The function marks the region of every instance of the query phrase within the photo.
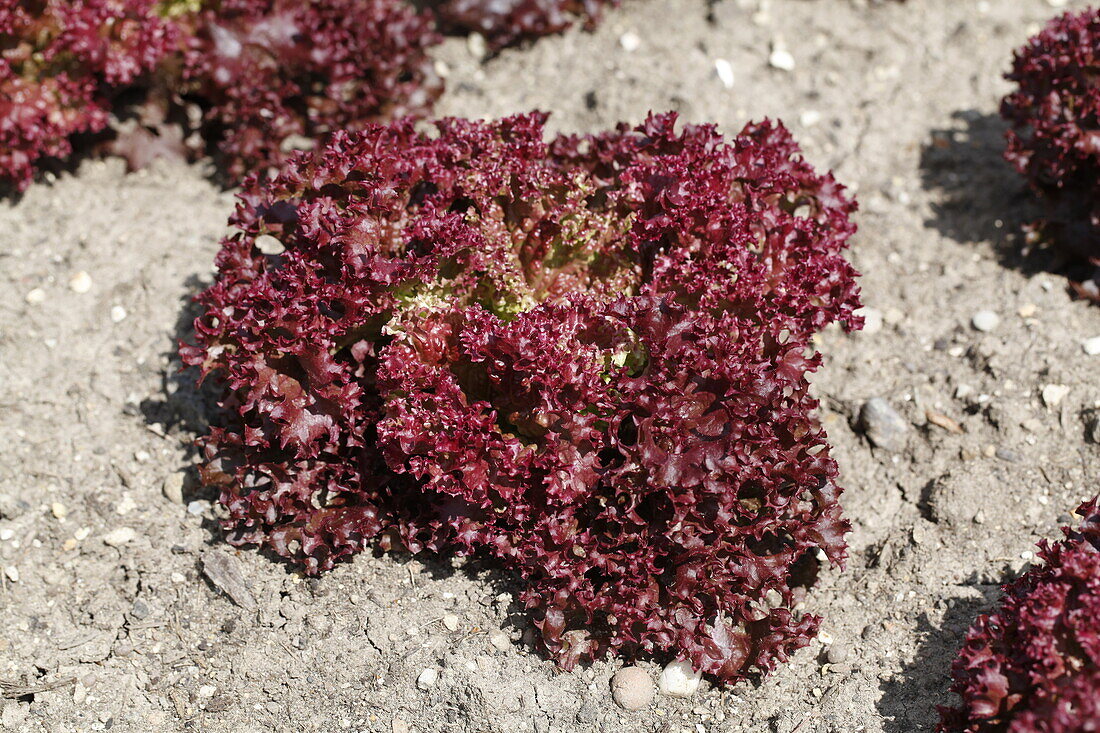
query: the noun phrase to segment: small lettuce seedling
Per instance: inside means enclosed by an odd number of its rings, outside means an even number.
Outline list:
[[[961,706],[941,709],[942,720],[937,730],[944,733],[1009,731],[1013,733],[1072,733],[1095,730],[1100,717],[1100,498],[1083,504],[1076,512],[1084,518],[1078,530],[1063,528],[1066,538],[1058,543],[1041,542],[1039,556],[1043,563],[1004,587],[1004,595],[995,611],[980,616],[969,631],[963,648],[952,667],[954,681],[951,690],[962,698]]]
[[[262,545],[315,574],[370,546],[491,557],[524,580],[520,598],[540,632],[540,643],[564,668],[605,654],[672,654],[725,681],[772,668],[810,640],[819,622],[798,605],[823,560],[842,564],[848,523],[841,517],[837,471],[806,380],[822,359],[808,348],[811,336],[832,321],[858,326],[856,274],[844,257],[855,206],[832,176],[814,172],[781,124],[752,124],[730,141],[705,124],[676,131],[672,113],[589,137],[543,138],[544,115],[533,113],[489,123],[447,119],[426,135],[406,122],[335,135],[322,149],[298,156],[267,185],[250,178],[217,261],[218,279],[199,299],[205,311],[195,324],[197,344],[181,347],[185,361],[225,380],[227,422],[204,439],[203,482],[220,493],[230,543]]]

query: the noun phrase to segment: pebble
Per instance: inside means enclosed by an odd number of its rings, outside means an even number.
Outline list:
[[[772,49],[769,58],[769,64],[774,68],[788,72],[793,70],[796,65],[795,60],[791,53],[787,50],[784,43],[781,40],[777,39],[772,42]]]
[[[628,52],[632,52],[638,49],[641,44],[641,39],[635,32],[627,31],[620,36],[619,41],[621,47]]]
[[[187,508],[188,513],[196,516],[204,514],[209,509],[211,505],[209,501],[200,499],[188,503]]]
[[[459,619],[457,615],[453,614],[444,614],[441,620],[444,627],[450,631],[456,631],[459,626]]]
[[[499,651],[504,652],[509,650],[512,646],[511,641],[507,634],[502,631],[498,630],[489,633],[489,640],[493,647]]]
[[[19,582],[20,578],[19,569],[15,566],[7,566],[4,571],[6,576],[12,583]]]
[[[83,294],[89,292],[93,284],[91,276],[85,271],[79,271],[71,276],[68,282],[69,287],[74,293]]]
[[[216,686],[212,685],[204,685],[199,688],[198,693],[199,697],[207,698],[211,697],[215,694],[217,690]]]
[[[817,125],[822,119],[822,114],[818,111],[813,109],[809,109],[803,111],[800,115],[800,123],[805,127],[812,127]]]
[[[735,81],[733,68],[729,61],[723,58],[719,58],[714,61],[715,71],[722,85],[727,89],[732,89],[734,85]]]
[[[1100,335],[1086,340],[1083,342],[1082,347],[1086,354],[1092,356],[1100,355]]]
[[[165,477],[162,486],[162,492],[165,498],[173,503],[183,505],[183,497],[184,475],[182,472],[174,472]]]
[[[201,561],[203,574],[210,580],[212,584],[227,595],[235,604],[248,611],[253,611],[258,607],[249,582],[245,576],[240,564],[235,557],[226,553],[214,550],[210,550],[202,554]]]
[[[849,655],[849,649],[847,645],[839,643],[833,643],[829,648],[827,654],[826,653],[827,661],[831,664],[839,664],[845,661]]]
[[[467,48],[470,54],[477,59],[482,59],[488,54],[488,45],[484,36],[479,33],[475,32],[467,35]]]
[[[864,317],[864,325],[861,332],[869,335],[876,334],[882,331],[884,320],[883,314],[880,310],[870,307],[864,307],[857,310],[855,315]]]
[[[28,304],[35,305],[43,303],[46,298],[46,294],[44,290],[40,288],[34,288],[25,295],[25,300]]]
[[[874,445],[888,451],[897,452],[904,448],[909,427],[907,422],[899,415],[885,399],[876,397],[867,401],[861,409],[859,419],[859,426]]]
[[[256,238],[255,245],[259,251],[263,254],[272,256],[281,254],[285,252],[285,247],[282,242],[273,236],[265,234]]]
[[[700,686],[701,678],[701,673],[693,670],[689,661],[673,661],[664,667],[659,679],[659,688],[662,693],[671,697],[688,698],[694,695]]]
[[[416,682],[417,686],[423,690],[427,690],[434,686],[438,680],[439,673],[437,669],[432,667],[424,669],[418,676]]]
[[[68,508],[62,502],[53,502],[51,505],[51,512],[56,519],[63,520],[68,516]]]
[[[8,528],[0,529],[0,541],[7,541],[13,538],[15,533],[12,529]]]
[[[988,333],[996,329],[1000,322],[1000,318],[998,314],[989,310],[982,310],[977,312],[972,316],[971,321],[972,327],[979,331]]]
[[[1038,309],[1036,305],[1032,303],[1026,303],[1018,309],[1018,315],[1023,318],[1029,318],[1035,315]]]
[[[103,536],[103,542],[109,546],[114,547],[119,547],[132,541],[136,536],[136,531],[129,527],[120,527]]]
[[[1041,390],[1041,396],[1044,403],[1047,407],[1054,408],[1069,394],[1070,390],[1068,386],[1057,384],[1049,384],[1043,386]]]
[[[127,310],[122,305],[113,305],[110,311],[110,320],[114,323],[120,323],[127,318],[128,314]]]
[[[614,701],[621,707],[627,710],[640,710],[648,707],[654,699],[655,691],[651,677],[647,671],[637,666],[629,666],[621,669],[614,675],[611,681],[611,688]]]

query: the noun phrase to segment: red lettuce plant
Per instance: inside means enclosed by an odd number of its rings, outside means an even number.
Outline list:
[[[1041,542],[1039,556],[1045,564],[1034,567],[1017,580],[1004,587],[1004,596],[995,612],[980,616],[970,630],[964,647],[953,665],[953,691],[963,699],[960,708],[941,708],[939,731],[977,733],[1073,733],[1098,730],[1100,725],[1100,497],[1082,505],[1077,512],[1085,518],[1077,532],[1065,527],[1066,539],[1056,544]]]
[[[534,113],[490,123],[445,120],[434,135],[419,134],[408,122],[335,135],[325,148],[297,157],[267,185],[249,178],[217,262],[217,281],[199,298],[206,312],[195,322],[197,345],[180,348],[185,361],[225,380],[227,422],[204,439],[203,482],[219,491],[231,544],[260,544],[316,573],[369,546],[490,556],[525,579],[521,598],[541,632],[541,643],[565,668],[605,653],[673,653],[725,681],[772,667],[809,640],[819,619],[794,610],[822,558],[838,564],[846,557],[836,469],[806,381],[821,359],[807,349],[811,335],[834,320],[858,326],[856,274],[844,258],[854,206],[831,176],[813,172],[782,125],[753,124],[728,143],[709,125],[675,131],[672,113],[597,136],[543,139],[544,115]]]
[[[157,0],[0,0],[0,180],[23,190],[30,182],[37,162],[44,158],[66,157],[71,151],[71,137],[78,133],[96,133],[108,125],[110,105],[115,95],[150,70],[172,49],[176,37],[175,26],[156,15]]]
[[[450,31],[477,32],[483,35],[495,50],[524,39],[559,33],[572,25],[578,18],[583,19],[586,27],[591,28],[599,21],[604,5],[619,5],[619,0],[431,0],[430,4],[434,9],[442,27]]]
[[[1100,66],[1100,10],[1091,9],[1058,17],[1016,53],[1012,70],[1006,77],[1018,87],[1002,101],[1001,114],[1013,126],[1007,133],[1008,145],[1006,158],[1027,178],[1032,187],[1050,204],[1048,220],[1038,226],[1077,256],[1100,265],[1100,88],[1095,70]]]
[[[216,143],[230,178],[239,180],[252,171],[282,163],[296,138],[313,139],[337,129],[357,129],[372,121],[426,112],[443,89],[425,49],[439,40],[427,17],[400,0],[223,0],[205,2],[203,11],[186,21],[191,28],[183,65],[183,94],[195,99],[205,109],[205,138]]]

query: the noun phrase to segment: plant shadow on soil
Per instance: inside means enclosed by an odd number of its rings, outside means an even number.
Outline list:
[[[882,694],[876,705],[885,733],[933,732],[939,719],[936,705],[957,705],[958,699],[949,693],[951,665],[958,653],[969,628],[979,614],[989,611],[1001,596],[1000,585],[1016,576],[1006,566],[1003,570],[984,577],[973,576],[964,583],[983,594],[978,598],[953,598],[947,600],[941,623],[937,625],[931,621],[927,612],[920,614],[915,635],[921,640],[912,660],[904,665],[900,673],[879,683]]]
[[[951,239],[964,244],[989,242],[1002,266],[1020,271],[1028,276],[1046,272],[1076,281],[1089,278],[1094,268],[1068,260],[1060,251],[1052,247],[1028,243],[1024,230],[1026,225],[1041,218],[1043,207],[1026,185],[1025,181],[1003,157],[1007,124],[996,114],[965,110],[952,114],[953,124],[932,131],[930,139],[921,150],[920,165],[923,188],[932,195],[933,218],[925,223]]]

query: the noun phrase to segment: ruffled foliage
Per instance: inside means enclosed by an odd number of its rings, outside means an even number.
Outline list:
[[[199,16],[188,18],[189,34],[183,65],[183,94],[196,100],[205,111],[204,137],[218,146],[226,172],[237,181],[249,172],[280,164],[297,142],[307,142],[338,129],[356,130],[371,122],[427,112],[443,87],[425,50],[439,40],[427,17],[400,0],[219,0],[209,0]]]
[[[110,106],[116,94],[149,71],[175,46],[176,28],[155,14],[157,0],[0,0],[0,182],[23,189],[30,183],[37,163],[44,158],[63,158],[71,152],[71,135],[102,131],[108,125]]]
[[[180,157],[202,150],[202,145],[185,146],[196,131],[217,151],[230,181],[239,181],[249,172],[280,164],[295,146],[305,146],[336,129],[357,129],[371,122],[427,112],[443,87],[425,50],[440,39],[429,18],[401,0],[33,0],[0,0],[0,175],[22,188],[29,183],[39,158],[68,156],[73,134],[105,130],[118,92],[127,87],[132,118],[110,147],[137,167],[160,155]],[[184,111],[189,104],[201,112],[197,127]]]
[[[1001,114],[1013,126],[1007,133],[1008,144],[1006,158],[1026,177],[1033,188],[1049,203],[1048,219],[1038,225],[1077,256],[1100,265],[1100,89],[1095,72],[1100,65],[1100,10],[1091,9],[1058,17],[1016,53],[1012,70],[1006,77],[1018,87],[1002,101]]]
[[[942,719],[938,731],[977,733],[1077,733],[1100,730],[1100,500],[1094,499],[1077,509],[1084,519],[1079,530],[1063,529],[1067,539],[1057,543],[1041,542],[1039,556],[1044,565],[1034,567],[1017,580],[1004,587],[1004,596],[995,612],[980,616],[969,631],[965,645],[953,665],[954,684],[951,689],[963,699],[961,707],[941,709]]]
[[[858,326],[856,274],[841,254],[852,232],[852,203],[832,177],[813,172],[782,125],[753,124],[728,143],[708,125],[674,132],[674,114],[596,136],[543,139],[544,116],[535,113],[491,123],[445,120],[431,137],[404,123],[334,136],[329,146],[294,159],[269,185],[248,181],[219,258],[217,281],[199,298],[206,312],[195,322],[197,345],[181,347],[185,361],[225,380],[227,423],[204,439],[203,482],[220,491],[230,543],[262,545],[316,574],[370,545],[493,557],[524,580],[522,598],[548,651],[565,667],[606,653],[671,653],[726,681],[775,666],[811,638],[819,619],[794,609],[825,558],[838,565],[846,557],[836,469],[806,379],[821,361],[808,347],[812,334],[835,320]]]
[[[595,26],[607,5],[617,6],[621,0],[432,0],[429,4],[435,11],[443,28],[453,32],[476,32],[484,35],[491,47],[497,49],[510,45],[522,40],[558,33],[568,28],[580,19],[588,29]]]

